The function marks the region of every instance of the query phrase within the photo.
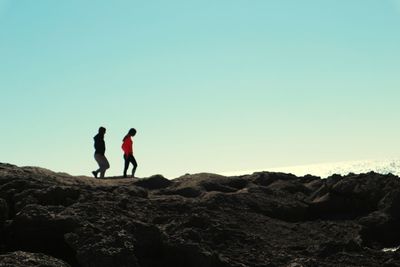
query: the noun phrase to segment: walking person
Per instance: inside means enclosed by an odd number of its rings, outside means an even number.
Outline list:
[[[94,136],[94,144],[95,152],[94,157],[99,166],[98,170],[92,172],[92,173],[96,179],[97,178],[99,173],[100,173],[100,178],[104,178],[105,173],[106,171],[110,166],[108,161],[106,157],[105,156],[105,149],[106,151],[104,137],[106,130],[104,127],[100,127],[96,136]]]
[[[123,176],[125,179],[127,176],[127,172],[129,165],[129,163],[132,163],[133,167],[132,172],[132,178],[136,177],[135,176],[135,172],[137,167],[137,163],[135,158],[133,155],[133,142],[131,137],[135,136],[136,132],[135,128],[131,128],[128,133],[123,139],[122,149],[124,153],[124,160],[125,162]]]

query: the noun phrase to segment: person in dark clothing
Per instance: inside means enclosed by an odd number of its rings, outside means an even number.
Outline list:
[[[100,127],[96,136],[94,136],[94,144],[95,152],[94,157],[99,166],[98,170],[92,172],[92,173],[96,179],[97,178],[99,173],[100,173],[100,178],[104,178],[105,172],[110,166],[108,161],[106,157],[105,156],[105,152],[106,148],[105,145],[104,136],[106,132],[106,130],[104,127]]]
[[[131,138],[131,137],[135,136],[136,132],[135,128],[131,128],[128,133],[123,139],[122,149],[124,153],[124,159],[125,163],[124,168],[123,177],[127,178],[127,172],[129,165],[129,163],[132,163],[133,167],[132,172],[132,178],[136,177],[135,176],[135,172],[137,167],[138,166],[135,158],[133,155],[133,142]]]

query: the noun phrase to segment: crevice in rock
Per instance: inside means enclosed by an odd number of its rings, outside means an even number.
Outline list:
[[[76,254],[64,240],[64,233],[60,232],[55,229],[41,229],[37,228],[33,229],[23,229],[25,230],[16,232],[13,226],[9,226],[5,231],[5,252],[23,251],[35,253],[41,253],[63,260],[72,266],[70,267],[81,267],[76,258]]]
[[[309,220],[355,220],[362,217],[366,216],[377,209],[376,204],[364,204],[369,202],[362,199],[348,197],[335,194],[326,194],[317,201],[313,201],[308,203],[308,212]]]
[[[312,210],[308,212],[307,216],[308,217],[302,221],[348,221],[355,220],[368,214],[369,213],[353,213],[347,212],[349,213],[331,213],[333,214],[314,212],[316,211]]]
[[[154,233],[149,232],[142,236],[136,236],[138,242],[135,248],[135,255],[138,260],[139,265],[142,267],[163,267],[167,266],[182,267],[227,267],[216,253],[203,252],[201,248],[198,244],[190,244],[186,243],[178,244],[171,244],[163,237]]]
[[[377,225],[368,227],[364,227],[360,232],[360,234],[362,241],[362,245],[366,247],[377,249],[381,249],[391,247],[396,247],[400,246],[400,228],[399,230],[400,221],[396,220],[397,221],[392,221],[383,225]]]
[[[8,210],[7,211],[7,219],[10,220],[14,219],[16,215],[16,211],[15,206],[14,196],[10,194],[6,194],[8,195],[4,196],[4,200],[6,201]]]

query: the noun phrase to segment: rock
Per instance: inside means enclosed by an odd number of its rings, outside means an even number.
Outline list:
[[[76,258],[80,265],[85,266],[97,266],[101,267],[116,266],[140,266],[135,255],[134,244],[134,238],[128,235],[124,232],[112,232],[107,234],[103,233],[96,233],[94,229],[84,229],[82,228],[73,233],[66,234],[65,238],[67,242],[76,252]]]
[[[293,260],[285,267],[317,267],[319,266],[315,259],[311,258],[297,258]]]
[[[148,197],[148,193],[144,188],[136,186],[125,186],[123,187],[115,187],[113,191],[112,192],[117,195],[120,197],[118,198],[124,198],[125,195],[128,198],[135,197],[146,198]]]
[[[308,206],[303,202],[278,192],[277,194],[265,188],[255,186],[245,191],[241,191],[236,193],[226,194],[214,192],[215,193],[206,194],[201,201],[208,207],[216,209],[223,207],[233,209],[244,208],[253,212],[265,215],[269,217],[275,218],[287,221],[300,221],[305,219],[308,214]]]
[[[315,180],[308,181],[303,185],[311,191],[314,192],[321,188],[324,184],[323,180],[319,179],[315,179]]]
[[[298,181],[294,180],[284,181],[286,180],[278,180],[274,182],[273,182],[267,186],[268,189],[275,190],[285,191],[293,194],[296,193],[301,193],[305,195],[307,195],[312,191],[304,185]]]
[[[165,195],[179,195],[184,197],[193,198],[199,197],[202,193],[201,189],[194,187],[177,187],[179,188],[174,188],[160,192]]]
[[[254,183],[260,185],[264,186],[268,186],[272,183],[279,180],[286,181],[295,180],[297,177],[291,174],[278,173],[258,172],[250,176],[249,178],[253,180]]]
[[[73,231],[79,224],[77,218],[63,214],[65,210],[63,206],[42,206],[34,204],[26,205],[5,229],[5,243],[9,250],[20,250],[36,252],[46,252],[46,254],[59,258],[71,263],[77,262],[74,258],[74,253],[66,243],[64,239],[64,234]]]
[[[386,194],[395,190],[400,190],[400,183],[395,181],[399,179],[391,176],[387,177],[373,173],[368,174],[356,175],[353,174],[346,177],[338,176],[333,176],[327,179],[325,183],[315,192],[311,194],[309,200],[311,203],[310,208],[314,217],[319,218],[324,218],[328,216],[331,218],[354,218],[364,216],[384,206],[388,206],[398,202],[395,198],[396,193],[391,193],[390,197]],[[391,183],[394,187],[384,189],[386,183]],[[382,199],[387,195],[387,200],[381,203]]]
[[[202,174],[188,175],[182,176],[175,180],[173,184],[167,189],[160,192],[160,194],[174,195],[178,195],[191,198],[195,198],[205,194],[207,192],[221,192],[228,193],[235,192],[246,187],[250,183],[244,179],[240,177],[226,177],[224,176],[206,173],[200,173]]]
[[[386,213],[396,219],[400,219],[400,189],[399,187],[395,187],[390,191],[380,200],[378,204],[378,208]]]
[[[357,209],[356,204],[354,204],[355,201],[351,198],[339,195],[332,192],[329,192],[319,197],[316,197],[311,201],[310,206],[310,210],[314,217],[319,218],[323,218],[327,217],[334,218],[344,218],[348,217],[357,216]]]
[[[8,216],[8,207],[7,203],[4,199],[0,198],[0,226],[1,228],[6,220],[7,220]]]
[[[382,211],[377,211],[372,213],[367,216],[360,219],[359,221],[363,228],[360,234],[365,245],[371,247],[381,247],[379,246],[388,247],[394,247],[399,245],[400,235],[400,230],[398,226],[400,222],[396,219]]]
[[[209,192],[212,191],[220,192],[229,193],[237,191],[237,189],[221,184],[211,181],[207,182],[204,182],[201,184],[205,191]]]
[[[171,181],[165,178],[161,175],[154,175],[149,178],[143,179],[141,179],[134,183],[134,185],[142,187],[150,190],[159,189],[165,188],[171,185],[172,183]]]
[[[48,205],[55,206],[59,205],[67,207],[78,201],[80,195],[80,191],[76,188],[71,187],[67,186],[51,186],[43,190],[28,189],[14,195],[14,201],[17,202],[17,212],[25,206],[29,204],[36,203],[40,205],[46,206]]]
[[[290,174],[261,172],[249,175],[230,177],[207,173],[188,174],[173,180],[169,180],[159,175],[140,180],[124,179],[94,179],[90,177],[76,177],[34,167],[20,167],[0,163],[0,266],[69,266],[76,267],[129,266],[152,267],[164,266],[191,267],[209,267],[316,266],[320,267],[347,266],[400,266],[399,252],[382,252],[383,247],[400,245],[400,232],[397,228],[400,222],[400,180],[396,176],[371,173],[366,174],[334,175],[327,179],[311,176],[297,177]]]
[[[213,174],[207,173],[199,173],[201,174],[187,175],[178,178],[174,180],[174,186],[179,188],[182,187],[188,187],[197,188],[201,191],[214,191],[227,192],[236,191],[244,188],[248,185],[249,181],[240,177],[228,177],[220,175]]]
[[[58,267],[70,267],[70,265],[66,263],[61,260],[45,255],[41,253],[31,253],[19,251],[14,252],[0,255],[0,267]]]

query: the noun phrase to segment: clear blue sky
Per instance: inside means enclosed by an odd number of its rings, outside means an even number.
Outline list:
[[[130,127],[139,130],[135,140],[135,153],[139,165],[137,176],[145,176],[160,173],[172,178],[185,173],[231,171],[336,161],[400,157],[400,103],[400,1],[390,0],[193,0],[145,1],[127,0],[105,1],[59,0],[0,0],[0,113],[1,119],[0,162],[39,166],[73,174],[88,174],[97,167],[93,157],[93,138],[99,126],[106,127],[107,156],[111,164],[108,175],[120,175],[123,168],[121,140]]]

